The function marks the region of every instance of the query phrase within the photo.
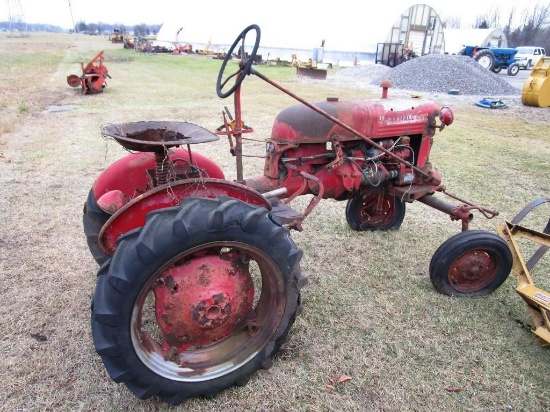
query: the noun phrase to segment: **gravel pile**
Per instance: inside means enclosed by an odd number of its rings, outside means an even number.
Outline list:
[[[363,88],[379,87],[380,82],[385,79],[390,80],[393,88],[418,92],[447,93],[451,90],[458,90],[461,95],[473,95],[504,96],[517,95],[520,90],[512,86],[505,80],[490,71],[483,68],[473,59],[467,56],[445,55],[436,55],[432,54],[412,59],[393,68],[384,65],[376,64],[352,67],[341,70],[333,75],[331,80],[338,83]]]

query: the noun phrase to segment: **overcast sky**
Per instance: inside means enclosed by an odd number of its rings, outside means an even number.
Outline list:
[[[238,33],[249,24],[256,23],[262,28],[262,44],[267,45],[264,39],[277,39],[286,44],[288,39],[302,39],[300,43],[318,43],[324,38],[328,49],[334,43],[353,42],[359,37],[367,36],[377,32],[384,38],[392,25],[402,13],[414,4],[426,4],[432,7],[443,20],[449,17],[459,17],[464,24],[472,24],[478,15],[489,13],[492,8],[499,8],[502,24],[507,21],[512,5],[516,4],[518,25],[521,12],[526,9],[531,9],[537,4],[549,4],[539,0],[482,0],[477,2],[474,10],[469,2],[446,0],[428,0],[416,2],[405,0],[390,0],[373,2],[350,0],[336,0],[329,2],[309,2],[305,0],[279,0],[267,3],[261,1],[239,0],[170,1],[166,0],[143,1],[113,0],[0,0],[0,21],[9,20],[9,14],[22,14],[26,23],[46,23],[66,28],[72,27],[74,22],[122,24],[129,26],[144,23],[149,24],[178,23],[184,28],[179,40],[219,43],[231,43]],[[308,47],[317,47],[319,44],[312,44]]]

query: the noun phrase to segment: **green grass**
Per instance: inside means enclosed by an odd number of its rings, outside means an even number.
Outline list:
[[[0,270],[4,275],[0,280],[0,349],[1,353],[0,410],[72,410],[324,411],[504,411],[509,404],[516,411],[547,411],[550,394],[547,369],[550,353],[530,331],[530,317],[516,291],[513,275],[490,296],[472,299],[449,298],[436,292],[429,281],[428,269],[430,257],[442,242],[460,230],[460,224],[418,202],[407,206],[407,215],[399,232],[357,233],[347,227],[344,202],[322,201],[303,224],[304,232],[292,232],[293,239],[304,252],[301,266],[310,283],[302,291],[304,310],[291,331],[291,338],[272,368],[255,374],[246,386],[230,388],[212,399],[192,399],[174,409],[156,400],[139,401],[124,386],[111,382],[92,346],[89,318],[97,268],[88,251],[82,230],[82,204],[99,171],[126,153],[117,144],[100,136],[100,125],[143,120],[187,120],[212,130],[222,124],[221,110],[233,102],[216,97],[215,82],[221,61],[200,57],[140,54],[99,37],[35,34],[27,39],[9,39],[0,34],[0,70],[11,73],[0,80],[0,179],[4,194],[0,199]],[[455,123],[436,135],[430,161],[440,170],[449,192],[500,211],[498,218],[487,220],[477,214],[470,227],[494,230],[503,220],[514,216],[525,204],[550,192],[548,123],[531,123],[530,116],[508,111],[479,111],[473,107],[457,106]],[[253,136],[259,140],[269,137],[274,116],[294,101],[253,76],[245,80],[242,94],[245,123],[255,129]],[[371,98],[373,93],[295,79],[293,68],[262,66],[257,69],[307,100],[319,101],[331,96],[350,99]],[[80,62],[86,62],[102,49],[111,78],[103,94],[83,96],[65,82],[69,74],[79,74]],[[196,146],[196,150],[219,162],[229,179],[235,178],[235,166],[226,140]],[[548,219],[548,209],[542,209],[525,222],[540,230]],[[247,159],[245,165],[245,176],[262,174],[262,159]],[[262,142],[245,142],[245,153],[263,153]],[[64,112],[44,112],[49,105],[75,105],[76,109]],[[296,209],[303,210],[310,199],[296,199]],[[341,376],[352,378],[339,384]]]

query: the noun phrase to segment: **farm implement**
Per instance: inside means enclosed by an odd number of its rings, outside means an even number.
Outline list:
[[[533,323],[533,332],[550,345],[550,291],[545,290],[550,286],[548,282],[535,284],[535,277],[532,272],[550,248],[550,219],[541,232],[521,226],[521,222],[534,208],[550,202],[550,199],[537,199],[529,204],[511,221],[502,223],[497,229],[500,235],[507,243],[512,253],[513,259],[513,272],[517,281],[516,291],[525,302]],[[540,280],[549,279],[550,271],[543,276],[536,278]],[[526,252],[531,249],[532,254],[527,260],[524,256]],[[528,246],[520,244],[520,240],[525,240]],[[529,249],[528,245],[535,246]]]
[[[499,213],[449,194],[429,157],[435,134],[454,123],[452,109],[414,99],[391,100],[385,90],[381,99],[344,101],[334,98],[311,104],[262,74],[253,66],[260,42],[260,28],[253,24],[241,32],[225,56],[215,84],[218,98],[233,97],[234,111],[224,108],[222,125],[212,132],[189,122],[149,121],[104,125],[100,131],[132,152],[109,166],[96,178],[83,210],[83,224],[90,251],[100,266],[93,300],[91,322],[94,345],[113,381],[122,382],[139,398],[158,397],[175,406],[190,396],[213,396],[226,387],[244,384],[258,369],[271,367],[273,358],[287,339],[301,306],[300,290],[308,283],[300,268],[302,252],[291,238],[291,230],[303,231],[305,219],[324,198],[346,202],[345,213],[348,226],[355,231],[397,230],[405,217],[407,203],[418,201],[449,215],[451,220],[460,222],[462,231],[445,241],[432,256],[429,269],[431,282],[438,291],[453,296],[478,296],[491,292],[504,282],[511,270],[512,256],[507,244],[495,232],[468,230],[475,211],[490,219]],[[254,129],[243,122],[240,85],[252,74],[298,102],[278,113],[266,142],[263,176],[245,177],[243,165],[243,140]],[[218,163],[190,148],[220,139],[225,137],[236,162],[236,180],[228,180]],[[293,201],[303,195],[310,199],[299,211],[292,207]],[[231,58],[239,46],[248,51],[237,64]],[[254,46],[246,48],[246,38],[254,38]],[[445,194],[459,206],[441,199]]]
[[[89,94],[102,92],[107,85],[106,81],[107,77],[110,78],[107,67],[103,64],[104,52],[102,51],[85,65],[81,62],[82,72],[80,76],[72,74],[67,77],[67,82],[72,88],[81,87],[82,94]]]

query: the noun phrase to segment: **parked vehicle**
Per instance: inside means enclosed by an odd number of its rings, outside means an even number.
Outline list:
[[[402,63],[420,56],[410,47],[406,47],[401,43],[378,43],[375,64],[383,64],[390,67],[394,67]]]
[[[532,69],[535,64],[543,57],[546,55],[545,49],[541,47],[531,46],[522,46],[516,48],[517,52],[514,59],[521,69]]]
[[[507,69],[507,74],[514,77],[519,71],[519,66],[514,59],[518,50],[510,48],[490,47],[464,46],[464,48],[457,54],[470,56],[479,63],[482,67],[492,71],[495,73],[499,73],[503,69]]]

